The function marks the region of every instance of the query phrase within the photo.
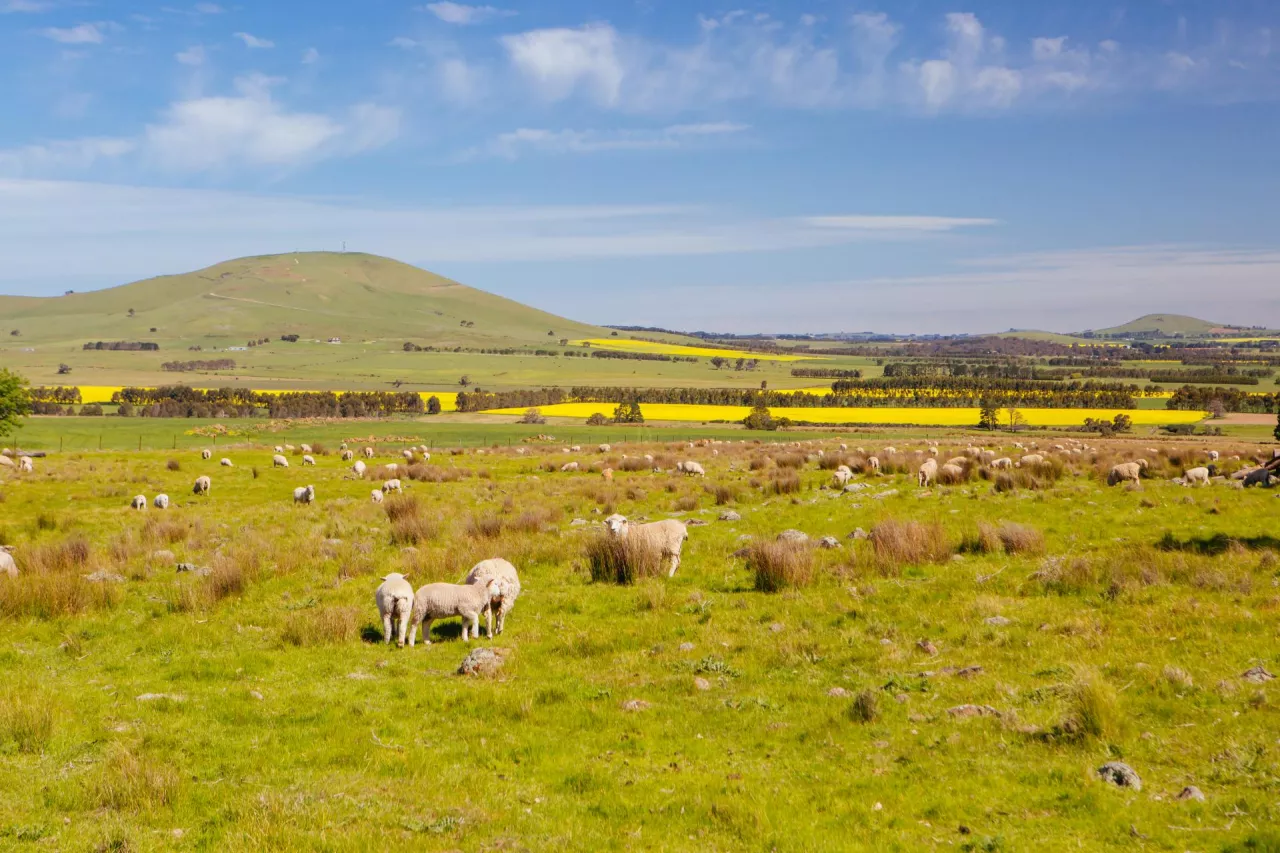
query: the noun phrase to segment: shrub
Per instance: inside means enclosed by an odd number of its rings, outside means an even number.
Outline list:
[[[774,463],[778,468],[797,470],[804,466],[806,459],[804,455],[797,453],[783,453],[774,457]]]
[[[813,570],[813,551],[808,544],[765,540],[757,540],[748,546],[746,558],[747,569],[754,575],[755,589],[762,592],[776,592],[784,589],[808,586],[812,580]]]
[[[98,807],[122,811],[147,811],[169,805],[177,792],[179,777],[177,770],[169,764],[152,760],[117,742],[109,747],[96,777],[88,783],[90,796]]]
[[[546,423],[546,419],[537,408],[529,408],[525,412],[518,423],[522,424],[537,425],[541,425]]]
[[[311,646],[353,642],[359,634],[359,608],[352,606],[330,606],[292,612],[287,618],[281,632],[281,638],[287,644],[297,646]]]
[[[716,484],[711,486],[706,487],[706,491],[714,497],[716,506],[721,506],[736,501],[738,497],[738,489],[735,485],[729,484]]]
[[[699,501],[697,495],[683,495],[674,502],[674,510],[680,512],[690,512],[697,509]]]
[[[974,553],[1006,553],[1010,555],[1037,555],[1043,553],[1045,546],[1043,534],[1034,528],[1006,521],[998,526],[979,521],[976,534],[965,539],[961,546],[961,550]]]
[[[21,567],[24,573],[36,575],[62,575],[79,571],[87,567],[92,556],[90,544],[87,538],[82,534],[75,534],[60,541],[43,543],[27,550]]]
[[[25,574],[0,583],[0,615],[9,618],[33,618],[47,620],[84,613],[96,609],[111,609],[123,599],[123,593],[118,584],[92,582],[78,576],[60,576]]]
[[[1097,673],[1089,669],[1080,669],[1068,689],[1067,700],[1067,713],[1058,729],[1061,734],[1074,737],[1113,740],[1120,733],[1121,715],[1115,690]]]
[[[611,582],[619,584],[630,584],[641,578],[661,576],[662,570],[660,549],[642,536],[621,538],[605,533],[597,536],[588,542],[585,553],[592,580],[596,582]]]
[[[848,709],[847,714],[850,720],[856,723],[865,724],[873,722],[879,718],[879,698],[877,692],[870,688],[865,688],[854,697]]]
[[[178,459],[171,459],[167,461],[166,466],[167,470],[176,472],[181,470],[181,465]]]
[[[617,469],[624,472],[642,472],[650,470],[651,464],[642,457],[628,457],[620,460]]]
[[[771,479],[766,490],[771,494],[780,495],[797,493],[802,490],[802,482],[800,476],[793,470],[778,471]]]
[[[504,521],[500,516],[488,514],[486,515],[472,515],[468,520],[466,527],[466,534],[473,538],[496,538],[501,535],[504,527]]]
[[[936,522],[926,523],[888,519],[875,525],[870,532],[869,538],[875,563],[882,571],[895,572],[904,565],[915,565],[925,563],[938,563],[950,558],[954,551],[941,525]]]

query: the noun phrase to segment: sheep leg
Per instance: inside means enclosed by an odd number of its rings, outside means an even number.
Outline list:
[[[680,562],[680,558],[678,554],[670,554],[671,566],[669,573],[669,577],[673,577],[677,570]]]
[[[399,626],[398,646],[403,648],[411,620],[411,612],[408,610],[403,610],[400,615]]]
[[[422,629],[424,641],[424,645],[430,645],[431,643],[430,637],[431,627],[433,619],[423,619],[422,625]]]
[[[494,625],[493,608],[491,604],[485,608],[487,627],[487,635],[491,640],[494,635]]]
[[[392,614],[386,611],[383,615],[384,636],[386,644],[390,644],[392,637]]]
[[[479,639],[479,614],[478,612],[472,616],[472,629],[471,634],[474,639]]]

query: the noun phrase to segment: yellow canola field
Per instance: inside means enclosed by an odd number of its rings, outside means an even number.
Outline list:
[[[617,351],[696,357],[713,357],[757,359],[761,361],[790,362],[804,360],[820,360],[821,356],[803,356],[743,351],[671,344],[618,338],[597,338],[571,341],[572,345],[590,344],[591,347]]]
[[[106,404],[111,402],[113,394],[122,390],[123,386],[91,386],[79,385],[82,403],[97,403]],[[457,392],[426,391],[418,392],[425,403],[432,395],[438,398],[443,412],[451,412],[456,411]],[[286,393],[316,391],[325,389],[253,389],[254,394],[277,395]],[[346,389],[332,391],[338,394],[344,393]],[[203,388],[201,390],[216,390]]]
[[[824,408],[773,407],[769,412],[776,418],[831,424],[901,424],[923,426],[973,426],[979,422],[979,408],[920,408],[898,407]],[[1117,414],[1124,413],[1130,417],[1134,425],[1158,425],[1200,422],[1208,413],[1195,411],[1094,409],[1019,409],[1030,426],[1079,426],[1088,418],[1112,420]],[[750,407],[678,404],[642,404],[643,413],[647,421],[684,421],[693,422],[742,420],[750,411]],[[598,412],[610,416],[614,405],[595,403],[568,403],[538,407],[544,416],[580,418],[585,419]],[[485,411],[491,415],[523,415],[525,407]]]

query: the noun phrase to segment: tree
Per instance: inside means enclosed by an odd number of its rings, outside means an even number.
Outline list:
[[[726,359],[720,356],[715,356],[710,359],[710,362],[715,369],[721,369],[726,362]]]
[[[1132,427],[1132,419],[1129,415],[1122,413],[1117,413],[1113,420],[1113,431],[1119,433],[1129,432]]]
[[[464,387],[470,384],[469,376],[464,375],[459,378],[459,385]]]
[[[1274,436],[1277,441],[1280,441],[1280,405],[1278,405],[1277,410],[1277,425],[1273,433]]]
[[[1009,427],[1010,432],[1025,428],[1027,424],[1025,416],[1016,407],[1010,407],[1006,409],[1005,414]]]
[[[743,357],[739,357],[736,361],[735,370],[739,371],[743,370],[747,360]]]
[[[763,401],[758,401],[751,412],[742,422],[747,430],[765,430],[769,431],[778,430],[779,422],[774,419]]]
[[[432,415],[437,415],[441,413],[441,403],[438,396],[432,395],[427,399],[427,414]]]
[[[999,409],[990,400],[985,400],[981,402],[980,413],[980,417],[978,427],[984,429],[993,431],[998,428],[999,422]]]
[[[609,418],[604,414],[599,412],[595,412],[586,420],[586,424],[590,426],[601,426],[608,425],[610,422]]]
[[[537,408],[531,408],[526,410],[519,423],[524,424],[541,425],[546,423],[546,419]]]
[[[1208,410],[1213,419],[1220,419],[1225,417],[1226,411],[1224,404],[1221,400],[1215,398],[1208,403]]]
[[[31,412],[31,404],[25,378],[4,368],[0,368],[0,437],[7,435],[17,429],[21,424],[20,419]]]
[[[131,308],[129,309],[128,310],[128,316],[131,318],[135,316],[135,309]]]
[[[634,400],[627,404],[619,404],[614,411],[613,422],[620,424],[640,424],[644,423],[644,418],[638,402]]]
[[[71,373],[71,367],[64,363],[60,363],[56,372],[60,375],[65,375]]]

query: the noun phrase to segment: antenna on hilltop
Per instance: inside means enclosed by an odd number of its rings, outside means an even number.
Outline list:
[[[342,240],[342,252],[345,253],[346,251],[346,242]]]

